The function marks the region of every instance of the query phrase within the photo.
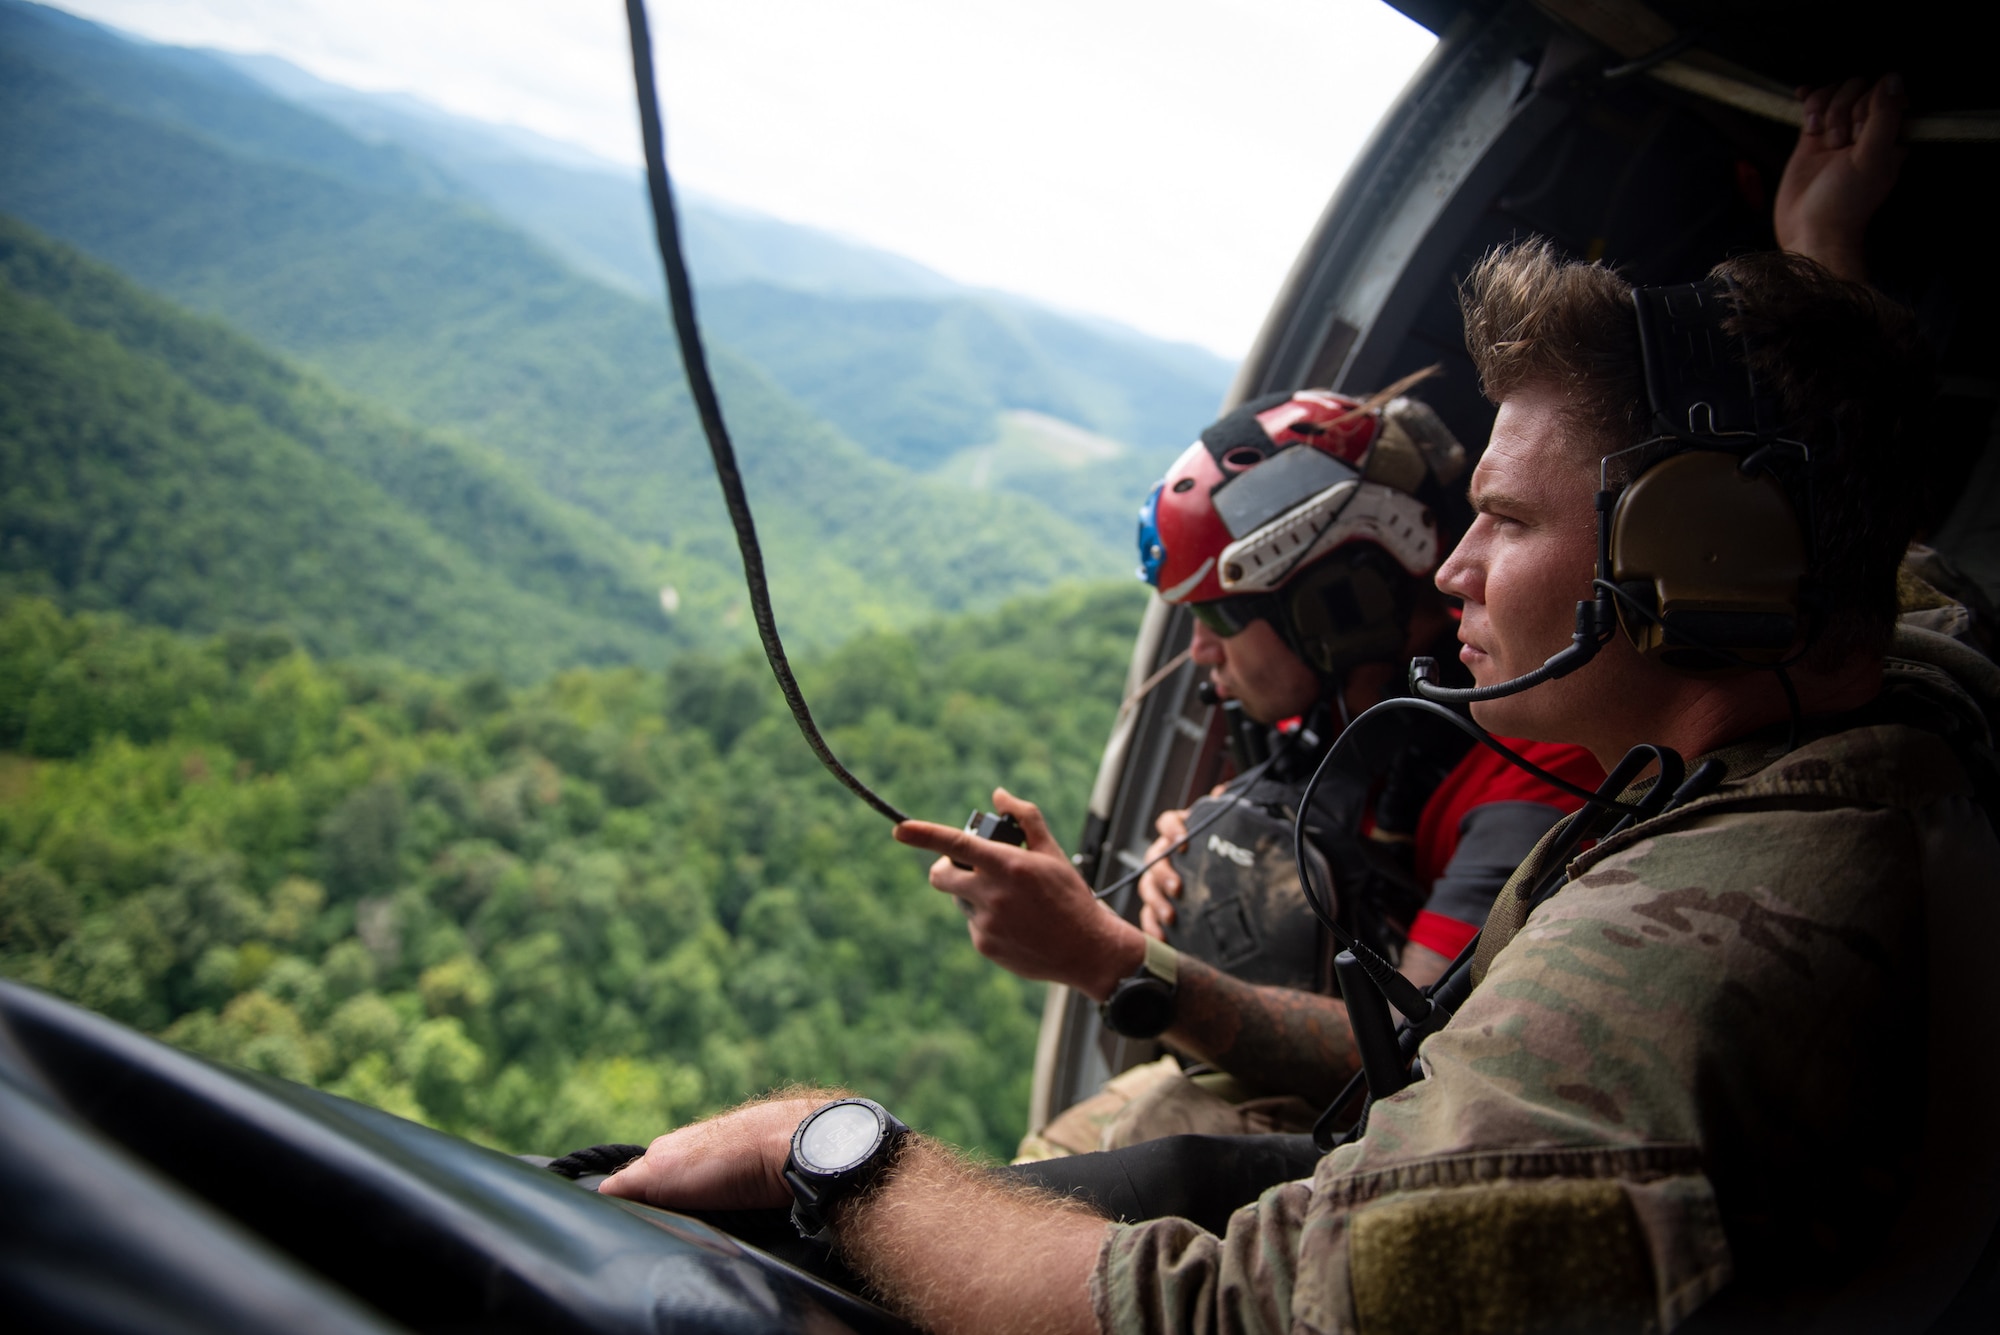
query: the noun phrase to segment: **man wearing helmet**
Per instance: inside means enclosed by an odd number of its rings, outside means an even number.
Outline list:
[[[1146,501],[1140,519],[1141,577],[1195,615],[1190,652],[1219,697],[1270,733],[1268,759],[1188,812],[1165,812],[1140,888],[1145,935],[1096,907],[1032,805],[998,792],[994,802],[1031,832],[1028,847],[968,872],[943,858],[932,868],[932,884],[974,902],[972,937],[983,953],[1024,976],[1060,981],[1103,1003],[1106,1025],[1131,1037],[1155,1038],[1212,1070],[1185,1077],[1173,1057],[1127,1072],[1023,1141],[1023,1159],[1122,1147],[1176,1133],[1304,1132],[1357,1062],[1342,1003],[1331,996],[1330,943],[1299,892],[1290,832],[1305,782],[1345,722],[1395,690],[1407,659],[1450,641],[1455,626],[1428,578],[1440,554],[1437,514],[1464,468],[1464,451],[1428,406],[1404,397],[1369,406],[1322,390],[1266,396],[1223,417],[1181,456]],[[1306,822],[1317,882],[1332,885],[1351,926],[1421,982],[1434,977],[1469,938],[1508,873],[1575,799],[1470,754],[1464,734],[1415,720],[1387,773],[1323,779]],[[1573,747],[1531,747],[1538,761],[1589,787],[1602,778],[1592,759]],[[1122,1002],[1151,977],[1172,982],[1167,1013],[1136,1014]],[[1304,1166],[1317,1152],[1304,1141],[1286,1147]],[[1094,941],[1094,958],[1073,948]]]

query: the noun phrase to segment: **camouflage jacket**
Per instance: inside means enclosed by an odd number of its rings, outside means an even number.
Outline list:
[[[1345,1332],[1672,1329],[1729,1286],[1697,1323],[1755,1328],[1837,1310],[1866,1329],[1921,1328],[1958,1286],[1988,1235],[2000,1181],[1990,1128],[2000,1123],[2000,1064],[1987,1061],[2000,1021],[1984,955],[2000,938],[2000,850],[1946,731],[1989,741],[1979,709],[1942,671],[1899,663],[1871,719],[1791,750],[1758,738],[1720,752],[1729,776],[1712,794],[1601,843],[1570,863],[1571,884],[1529,914],[1507,911],[1540,870],[1541,848],[1521,867],[1488,920],[1498,948],[1473,996],[1420,1053],[1428,1077],[1373,1108],[1366,1134],[1322,1159],[1312,1179],[1276,1187],[1236,1213],[1220,1239],[1173,1218],[1108,1229],[1092,1287],[1104,1331]]]

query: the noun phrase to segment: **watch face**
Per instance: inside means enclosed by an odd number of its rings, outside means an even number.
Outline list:
[[[835,1103],[815,1114],[800,1134],[796,1154],[806,1169],[823,1174],[836,1174],[853,1168],[866,1160],[880,1139],[881,1127],[873,1110],[860,1103]]]

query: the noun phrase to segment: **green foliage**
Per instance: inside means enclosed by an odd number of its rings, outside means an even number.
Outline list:
[[[1029,305],[967,294],[948,297],[864,297],[804,292],[756,282],[705,289],[701,313],[716,335],[764,367],[805,405],[893,461],[921,469],[934,468],[958,449],[994,440],[1003,409],[1036,410],[1145,449],[1154,475],[1212,419],[1227,387],[1228,369],[1217,357],[1119,332],[1097,330]],[[1115,497],[1129,508],[1130,495]]]
[[[510,1148],[554,1150],[645,1135],[779,1083],[842,1081],[888,1098],[912,1123],[991,1154],[1010,1150],[1024,1114],[1038,992],[977,959],[954,907],[924,884],[922,864],[811,761],[759,660],[728,655],[749,637],[738,568],[660,312],[582,280],[420,162],[286,107],[202,56],[112,40],[86,22],[0,0],[0,206],[313,366],[307,372],[7,219],[0,226],[0,970],[215,1058],[314,1084]],[[1076,829],[1140,605],[1136,589],[1072,589],[905,634],[882,629],[1125,566],[1124,555],[1038,503],[917,481],[824,426],[745,361],[713,353],[758,510],[787,636],[824,647],[800,671],[837,750],[906,807],[952,822],[999,783],[1046,800],[1057,829]],[[636,668],[669,647],[692,646],[663,676]],[[680,616],[660,631],[660,584],[675,586]]]
[[[1001,411],[1035,407],[1138,448],[1141,491],[1214,415],[1231,379],[1230,363],[1204,351],[960,285],[911,261],[823,232],[681,193],[680,225],[706,328],[767,371],[794,397],[878,456],[927,472],[959,448],[989,441]],[[662,273],[643,185],[635,173],[575,161],[550,162],[547,148],[524,146],[518,134],[397,99],[343,89],[266,58],[242,62],[278,92],[373,141],[395,143],[428,160],[501,215],[545,243],[580,271],[624,290],[658,301]],[[1128,542],[1134,486],[1101,472],[1037,490],[1013,487],[1055,504],[1083,495],[1117,513],[1113,541]]]
[[[237,636],[197,640],[20,598],[0,603],[0,970],[215,1058],[319,1086],[507,1148],[557,1153],[593,1142],[639,1139],[787,1081],[840,1082],[882,1097],[914,1124],[984,1153],[1007,1154],[1023,1127],[1040,992],[976,957],[955,907],[925,884],[924,863],[817,767],[759,660],[683,658],[666,678],[631,668],[570,670],[533,688],[318,661],[293,648]],[[909,633],[875,632],[801,665],[802,682],[841,757],[904,807],[953,823],[999,783],[1043,801],[1057,830],[1076,830],[1143,601],[1131,586],[1061,591]]]
[[[120,610],[182,630],[284,624],[319,653],[386,653],[425,667],[460,670],[491,663],[519,677],[539,677],[568,662],[657,659],[672,642],[641,552],[539,496],[501,464],[458,442],[401,425],[283,364],[215,323],[190,317],[12,220],[0,217],[0,511],[0,590],[49,592],[73,607]],[[70,672],[145,676],[145,666],[77,659]],[[93,689],[84,693],[105,706],[165,717],[148,703]],[[83,727],[75,710],[64,706],[30,728]],[[263,653],[257,634],[246,634],[239,652]]]
[[[351,139],[338,154],[327,149],[332,124],[292,134],[304,112],[272,96],[285,117],[253,127],[240,112],[255,90],[221,64],[184,53],[134,74],[118,72],[147,53],[122,42],[118,61],[77,56],[82,24],[53,40],[45,11],[0,3],[0,207],[186,305],[215,316],[319,370],[339,385],[427,426],[461,432],[498,452],[539,490],[589,512],[613,533],[656,552],[658,582],[674,586],[690,634],[726,648],[749,639],[737,560],[661,308],[594,284],[476,204],[407,179],[408,154]],[[804,643],[836,641],[858,625],[908,625],[936,612],[986,606],[1058,579],[1113,577],[1128,563],[1123,551],[1023,495],[974,494],[921,480],[868,454],[804,410],[753,366],[720,347],[711,357],[767,543],[776,600],[788,634]],[[501,523],[475,524],[499,552],[540,568]]]

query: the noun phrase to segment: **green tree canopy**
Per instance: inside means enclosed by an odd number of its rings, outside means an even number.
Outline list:
[[[21,597],[0,603],[0,969],[193,1050],[342,1093],[509,1149],[555,1153],[598,1141],[636,1140],[786,1081],[841,1082],[880,1096],[914,1124],[984,1153],[1008,1154],[1023,1128],[1040,993],[975,955],[955,907],[925,883],[925,858],[891,841],[884,823],[829,779],[805,749],[760,659],[686,659],[663,676],[634,668],[572,669],[532,688],[313,658],[284,638],[242,634],[199,640]],[[1143,600],[1132,586],[1066,590],[907,633],[876,632],[802,664],[801,678],[842,758],[908,809],[953,823],[1001,784],[1043,802],[1059,832],[1077,830]]]

